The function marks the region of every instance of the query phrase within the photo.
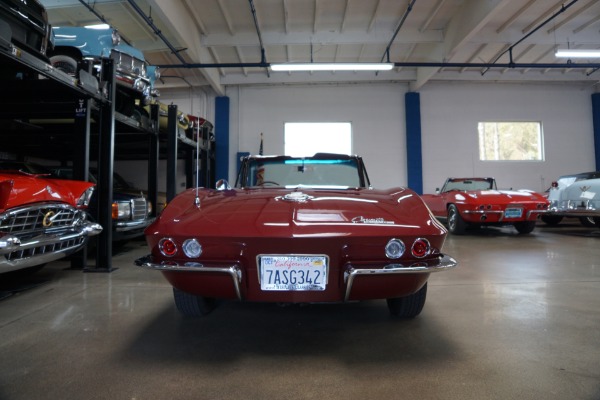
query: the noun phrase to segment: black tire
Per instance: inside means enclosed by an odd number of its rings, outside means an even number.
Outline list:
[[[177,308],[179,312],[186,316],[195,317],[205,316],[206,315],[213,311],[216,306],[216,300],[213,298],[207,298],[190,294],[175,288],[173,288],[174,299]]]
[[[581,224],[582,225],[586,227],[596,227],[595,218],[593,217],[580,217],[579,220]]]
[[[427,291],[427,282],[425,285],[414,294],[404,297],[387,299],[387,303],[390,314],[396,317],[403,318],[413,318],[420,314],[425,304]]]
[[[459,235],[464,234],[467,228],[467,224],[462,217],[457,207],[452,203],[448,208],[448,213],[447,220],[448,228],[450,233]]]
[[[528,234],[532,232],[535,228],[536,224],[536,221],[523,221],[525,222],[520,222],[514,223],[514,226],[519,233],[522,234]]]
[[[543,215],[542,214],[541,219],[545,224],[553,226],[557,225],[561,222],[563,218],[562,216],[548,215]]]
[[[600,217],[594,217],[593,219],[596,225],[596,227],[599,227],[600,229]]]
[[[62,54],[58,54],[50,57],[50,62],[52,66],[61,71],[67,74],[72,76],[76,76],[77,71],[78,67],[78,60],[70,55]]]

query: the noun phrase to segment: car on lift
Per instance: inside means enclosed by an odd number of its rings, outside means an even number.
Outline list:
[[[16,161],[2,160],[0,164],[0,274],[20,270],[35,270],[49,262],[63,258],[81,249],[87,244],[89,237],[99,234],[102,230],[101,226],[88,220],[86,210],[89,205],[95,185],[89,182],[55,179],[45,170],[41,170],[33,165]]]
[[[128,117],[133,117],[136,109],[136,100],[141,100],[142,104],[146,104],[157,94],[154,90],[152,84],[160,76],[158,66],[150,68],[141,50],[123,42],[118,32],[111,28],[96,28],[63,26],[52,28],[54,35],[54,48],[49,54],[52,66],[74,76],[77,72],[79,61],[88,60],[92,62],[96,76],[101,77],[101,58],[111,58],[114,62],[117,87],[115,110]]]
[[[441,189],[436,189],[436,194],[425,194],[421,196],[436,218],[441,221],[447,223],[449,231],[454,234],[463,234],[470,228],[475,228],[485,226],[499,226],[512,225],[521,234],[531,233],[535,228],[538,216],[543,215],[547,212],[549,202],[543,195],[529,190],[498,190],[495,179],[488,177],[473,177],[469,178],[448,178]]]
[[[113,171],[113,195],[112,208],[113,232],[112,237],[114,242],[122,242],[143,236],[144,229],[154,221],[154,217],[151,217],[153,205],[142,190],[133,187],[121,176],[117,173]],[[70,167],[53,167],[52,172],[55,176],[64,179],[73,179],[73,169]],[[94,195],[91,200],[89,208],[90,218],[94,219],[97,214],[98,204],[98,196]],[[89,173],[89,181],[98,184],[98,170],[95,168],[90,168]],[[164,207],[164,203],[159,208],[161,211]]]
[[[453,258],[441,252],[448,231],[433,216],[418,195],[408,188],[400,187],[378,190],[371,188],[362,157],[333,154],[317,154],[311,157],[269,156],[250,156],[243,158],[235,187],[222,180],[218,181],[216,189],[191,188],[175,197],[145,233],[151,253],[135,261],[138,266],[161,271],[173,287],[175,305],[183,315],[200,316],[212,311],[218,299],[233,299],[258,302],[296,303],[345,302],[386,298],[390,314],[408,319],[417,316],[425,304],[428,279],[431,273],[451,269],[458,264]]]
[[[559,198],[551,204],[552,210],[558,214],[569,217],[590,218],[593,220],[596,226],[600,227],[600,177],[589,179],[585,179],[577,180],[560,191]],[[595,172],[589,175],[595,176]]]
[[[541,217],[542,221],[549,225],[553,226],[557,225],[565,218],[577,218],[583,226],[589,227],[593,227],[597,225],[593,216],[574,216],[572,212],[563,212],[559,206],[559,202],[566,189],[573,184],[583,180],[600,178],[600,171],[590,171],[592,172],[587,172],[563,175],[553,182],[547,193],[547,197],[550,202],[548,213]]]
[[[38,0],[0,0],[0,47],[5,47],[10,43],[47,62],[47,52],[52,46],[52,31],[45,8]]]

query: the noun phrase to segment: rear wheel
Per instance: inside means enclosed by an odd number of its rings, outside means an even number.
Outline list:
[[[523,221],[525,222],[520,222],[514,223],[514,226],[519,233],[522,234],[526,234],[531,233],[534,229],[536,225],[536,221]]]
[[[175,288],[173,289],[174,298],[177,309],[185,316],[197,317],[206,315],[213,311],[216,306],[216,300],[213,298],[209,298],[193,295]]]
[[[596,226],[600,228],[600,217],[594,217],[593,219],[596,225]]]
[[[595,227],[596,225],[596,224],[593,217],[580,217],[579,220],[582,225],[586,227]]]
[[[391,315],[401,318],[413,318],[420,314],[425,304],[427,291],[427,282],[425,285],[414,294],[404,297],[387,299],[388,308]]]
[[[467,223],[463,219],[459,212],[458,208],[452,203],[448,208],[448,219],[447,217],[449,231],[454,234],[458,234],[459,235],[464,233],[467,227]]]
[[[548,215],[542,215],[541,218],[542,221],[548,225],[549,225],[553,226],[558,224],[562,221],[563,217],[562,216]]]

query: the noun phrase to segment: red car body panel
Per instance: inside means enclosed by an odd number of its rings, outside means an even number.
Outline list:
[[[77,201],[83,192],[89,188],[96,185],[87,182],[79,181],[70,181],[58,179],[52,179],[31,175],[25,175],[19,172],[11,173],[4,171],[0,173],[0,213],[17,206],[46,201],[66,203],[76,208]]]
[[[4,273],[37,266],[62,258],[79,250],[86,245],[88,237],[99,234],[103,228],[99,225],[88,221],[85,209],[95,185],[87,182],[47,178],[42,175],[32,175],[22,171],[0,171],[0,273]]]
[[[344,275],[348,267],[364,265],[383,267],[392,262],[385,257],[384,248],[389,238],[400,237],[408,243],[419,237],[426,237],[437,251],[430,258],[438,258],[446,236],[446,229],[434,219],[414,192],[408,189],[399,188],[385,191],[364,189],[350,190],[341,197],[339,191],[315,190],[301,190],[312,200],[300,203],[281,201],[281,197],[291,191],[284,189],[237,189],[229,191],[199,190],[200,208],[195,206],[195,190],[191,189],[175,198],[145,233],[154,258],[165,262],[174,261],[184,264],[187,259],[167,259],[159,253],[158,243],[162,237],[170,237],[180,244],[188,237],[196,237],[203,247],[202,259],[196,260],[204,265],[240,265],[245,279],[241,288],[243,299],[255,301],[293,302],[318,302],[343,301],[345,292]],[[328,254],[330,269],[326,291],[264,291],[260,289],[257,260],[258,254]],[[349,299],[401,297],[416,292],[427,280],[428,274],[414,274],[414,276],[398,275],[394,278],[373,276],[362,280],[356,287]],[[236,294],[229,280],[218,274],[209,275],[183,271],[162,271],[172,285],[186,292],[209,297],[234,298]],[[397,262],[418,262],[423,260],[407,258]],[[373,221],[376,223],[364,223],[360,221]]]

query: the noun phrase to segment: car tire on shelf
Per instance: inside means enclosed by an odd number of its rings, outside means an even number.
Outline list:
[[[205,316],[206,315],[213,311],[216,306],[216,300],[213,298],[208,298],[191,294],[180,290],[176,288],[173,288],[174,299],[177,308],[183,315],[193,317]]]
[[[463,219],[458,209],[455,204],[449,204],[448,211],[447,222],[450,233],[459,235],[464,233],[467,227],[467,223]]]
[[[73,58],[72,56],[63,54],[53,55],[55,56],[50,57],[50,61],[52,65],[57,69],[67,74],[72,76],[76,76],[77,71],[78,67],[78,63],[77,59]]]
[[[413,318],[420,314],[425,304],[427,291],[427,282],[425,285],[414,294],[404,297],[387,299],[387,303],[390,314],[396,317],[403,318]]]
[[[522,222],[518,222],[514,223],[514,226],[519,233],[522,234],[528,234],[532,232],[535,228],[536,224],[536,221],[524,221]]]

